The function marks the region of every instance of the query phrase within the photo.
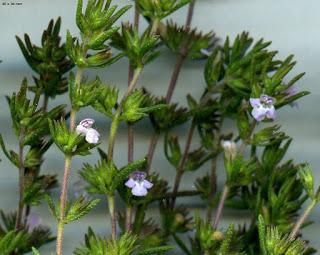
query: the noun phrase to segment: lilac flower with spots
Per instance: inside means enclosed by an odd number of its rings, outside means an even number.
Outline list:
[[[299,88],[296,86],[291,86],[285,90],[284,93],[287,95],[283,98],[287,99],[285,98],[289,98],[295,95],[299,92]],[[293,107],[299,108],[298,102],[293,101],[293,102],[290,103],[290,106]]]
[[[28,232],[32,232],[35,228],[39,227],[42,222],[42,221],[39,214],[35,213],[30,213],[27,218],[26,223],[28,230]]]
[[[124,184],[129,188],[131,188],[131,191],[134,196],[146,196],[148,191],[148,189],[152,188],[153,184],[144,178],[146,178],[146,172],[136,171],[131,174],[129,180]]]
[[[95,122],[93,119],[87,118],[83,120],[82,120],[76,128],[76,132],[79,134],[81,134],[85,135],[85,138],[88,143],[90,143],[94,144],[98,143],[100,135],[98,131],[92,128],[92,127]]]
[[[265,119],[265,118],[274,120],[276,116],[276,111],[274,106],[275,100],[276,102],[275,98],[274,98],[264,94],[259,97],[261,98],[250,98],[250,103],[253,108],[252,112],[251,113],[254,118],[258,121],[261,121]]]

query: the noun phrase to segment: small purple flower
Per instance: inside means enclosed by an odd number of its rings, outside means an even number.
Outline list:
[[[265,119],[265,118],[274,120],[276,116],[276,111],[274,106],[275,100],[276,102],[275,98],[271,97],[267,95],[261,95],[260,98],[250,98],[250,103],[253,108],[252,112],[251,113],[254,118],[258,121],[261,121]]]
[[[92,126],[95,122],[93,119],[87,118],[80,122],[76,129],[77,134],[81,134],[85,135],[85,138],[88,143],[90,143],[94,144],[98,143],[100,135],[98,131],[92,128]]]
[[[37,213],[30,213],[27,218],[26,223],[28,230],[28,232],[32,232],[35,228],[39,227],[42,222],[42,221],[39,214]]]
[[[129,179],[125,184],[127,187],[132,189],[131,191],[134,196],[145,196],[147,195],[148,189],[152,188],[153,184],[144,178],[146,178],[146,172],[136,171],[131,174]]]
[[[285,90],[284,93],[287,95],[283,98],[290,98],[290,97],[295,95],[299,92],[299,88],[296,86],[291,86]],[[293,101],[293,102],[290,103],[290,106],[293,107],[299,108],[298,102]]]

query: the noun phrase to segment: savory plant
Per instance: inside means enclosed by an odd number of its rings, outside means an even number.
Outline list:
[[[32,86],[24,77],[19,91],[7,97],[14,130],[19,146],[18,151],[10,150],[0,135],[0,143],[4,154],[19,171],[19,200],[17,211],[9,213],[1,211],[0,242],[1,254],[41,254],[37,249],[49,242],[56,241],[55,255],[63,255],[63,239],[65,225],[79,220],[99,203],[107,204],[111,233],[108,237],[98,236],[90,226],[83,242],[73,253],[77,255],[134,254],[207,254],[251,254],[274,255],[314,254],[315,250],[302,240],[300,229],[308,224],[307,217],[320,200],[320,189],[315,190],[313,174],[308,164],[286,160],[286,152],[292,140],[275,122],[281,116],[281,107],[295,107],[299,98],[308,95],[307,91],[299,91],[297,83],[305,73],[287,79],[295,65],[292,55],[284,59],[278,59],[277,52],[269,49],[270,43],[262,39],[255,42],[247,32],[240,33],[232,42],[229,38],[220,41],[213,32],[204,33],[191,26],[195,0],[135,0],[134,5],[134,20],[117,25],[123,14],[130,10],[131,6],[118,7],[109,0],[89,0],[85,7],[82,0],[77,1],[76,21],[81,37],[74,37],[68,30],[65,43],[61,43],[60,31],[61,19],[51,20],[41,39],[41,46],[34,45],[27,34],[24,39],[16,38],[25,59],[35,73]],[[157,59],[163,47],[167,47],[177,58],[165,96],[153,95],[145,88],[139,87],[138,81],[146,66]],[[205,83],[202,88],[203,92],[199,99],[186,94],[188,106],[171,101],[182,67],[186,60],[203,62]],[[129,80],[127,90],[121,96],[117,87],[110,86],[98,77],[92,80],[84,77],[84,69],[106,68],[123,57],[128,59]],[[51,189],[57,187],[58,181],[56,176],[41,173],[46,151],[55,145],[64,157],[65,166],[59,202],[51,196]],[[134,135],[136,122],[149,118],[154,131],[145,152],[146,158],[134,158]],[[128,131],[128,164],[119,167],[114,160],[115,141],[120,123],[126,123]],[[155,149],[160,139],[164,139],[164,159],[168,161],[176,173],[172,188],[159,169],[153,169],[152,162]],[[94,126],[95,120],[91,118],[80,120],[77,116],[79,109],[90,106],[110,121],[108,137],[104,137]],[[224,207],[247,211],[251,217],[249,224],[235,226],[237,222],[226,228],[220,225]],[[55,237],[49,228],[42,225],[40,217],[31,210],[45,199],[57,224]],[[194,180],[196,190],[180,190],[180,183],[187,172],[194,172],[201,168],[209,168],[205,175]],[[101,159],[95,164],[84,163],[82,169],[73,169],[72,163],[77,155],[83,157],[97,152]],[[180,202],[180,197],[197,196],[203,203],[203,209],[194,211]],[[76,196],[67,199],[71,171],[78,171],[82,181],[76,183]],[[176,11],[187,6],[188,10],[185,24],[182,26],[167,18]],[[217,184],[217,162],[220,157],[224,160],[225,182],[221,189]],[[56,97],[67,92],[71,103],[48,108]],[[174,127],[189,126],[185,143],[174,133]],[[159,209],[160,221],[156,221],[148,209],[152,205]],[[234,124],[234,132],[230,133],[223,128],[226,121]],[[150,25],[142,32],[139,26],[142,16]],[[312,200],[300,217],[299,211],[308,199]],[[107,149],[101,145],[102,138],[108,141]],[[119,202],[125,203],[125,211],[120,209]],[[93,194],[101,194],[100,199],[93,199]],[[197,144],[197,148],[191,151],[191,143]]]

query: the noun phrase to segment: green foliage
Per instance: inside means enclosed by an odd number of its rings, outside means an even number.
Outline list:
[[[32,254],[35,255],[40,255],[40,253],[36,248],[32,247]]]
[[[18,248],[24,245],[27,241],[28,236],[26,232],[22,231],[17,233],[15,231],[11,231],[1,236],[0,237],[0,248],[1,254],[5,255],[9,255],[13,252]]]
[[[89,200],[85,198],[81,195],[79,198],[74,201],[71,201],[67,202],[63,224],[68,224],[72,222],[77,221],[84,216],[90,212],[100,201],[100,199],[95,199]],[[60,207],[55,205],[54,201],[53,201],[49,195],[45,197],[49,206],[51,212],[54,217],[58,222],[60,218]]]
[[[70,131],[67,126],[65,120],[61,119],[63,120],[57,121],[51,121],[50,119],[49,124],[50,132],[54,141],[54,142],[61,151],[66,155],[82,155],[82,156],[90,154],[90,149],[95,148],[96,144],[89,143],[85,141],[85,137],[83,135],[79,134],[78,135],[76,131]]]
[[[266,227],[262,216],[260,214],[259,219],[259,236],[261,247],[261,251],[263,255],[294,255],[303,254],[306,250],[306,244],[302,240],[289,237],[289,236],[280,232],[277,227]]]
[[[188,120],[191,115],[191,114],[186,108],[182,107],[178,107],[178,104],[173,103],[175,104],[168,104],[164,107],[150,114],[150,119],[153,126],[157,132],[164,132],[169,130],[177,126],[179,126],[188,121]],[[166,103],[164,98],[154,98],[150,97],[150,101],[149,104],[154,105],[160,104],[161,105]]]
[[[319,187],[315,193],[314,184],[314,178],[310,165],[306,164],[304,165],[302,165],[298,171],[303,187],[309,198],[317,202],[320,200],[320,189]]]
[[[141,68],[155,59],[159,55],[159,51],[155,51],[159,42],[158,38],[152,34],[147,29],[140,37],[137,30],[138,29],[133,28],[129,23],[122,23],[122,33],[114,33],[112,39],[111,46],[112,46],[120,50],[126,55],[134,69],[137,68]]]
[[[232,45],[228,37],[223,46],[219,46],[213,51],[206,64],[204,75],[209,90],[215,90],[222,85],[226,85],[221,96],[222,109],[225,115],[233,116],[242,103],[243,99],[247,100],[251,97],[258,97],[263,93],[276,98],[276,109],[288,104],[309,93],[305,91],[299,92],[294,95],[288,95],[287,89],[293,86],[304,74],[299,74],[287,82],[287,74],[292,70],[296,63],[292,61],[293,55],[283,60],[275,59],[277,52],[268,50],[268,47],[272,42],[264,42],[262,39],[253,44],[253,40],[248,33],[244,32],[237,36]]]
[[[176,168],[177,168],[181,159],[181,150],[178,138],[176,135],[166,133],[165,139],[164,142],[164,149],[165,155],[168,161]]]
[[[103,255],[107,254],[114,255],[131,255],[135,249],[136,237],[130,234],[126,233],[117,240],[105,240],[100,237],[95,235],[93,231],[89,227],[88,233],[85,237],[85,244],[81,247],[76,249],[74,252],[75,255],[92,255],[90,254]]]
[[[90,212],[100,201],[100,199],[88,200],[87,200],[83,197],[81,197],[79,198],[73,202],[69,202],[66,207],[64,222],[64,224],[67,224],[72,222],[77,221],[84,216]]]
[[[102,113],[108,117],[112,118],[114,109],[117,104],[119,91],[115,88],[102,84],[99,84],[97,90],[99,93],[95,95],[95,100],[93,103],[92,107],[97,111]]]
[[[192,226],[191,222],[192,218],[188,216],[189,213],[186,207],[181,205],[174,208],[171,207],[170,203],[166,200],[160,202],[160,207],[161,221],[163,229],[167,235],[171,234],[182,233],[188,232],[191,228]]]
[[[187,28],[184,26],[180,26],[172,21],[168,21],[166,25],[166,29],[161,30],[161,37],[166,46],[172,50],[176,54],[181,54],[185,57],[192,59],[200,59],[206,57],[202,52],[202,50],[209,50],[214,47],[217,40],[214,33],[210,32],[206,34],[202,34],[202,32],[198,32],[197,29],[193,29]]]
[[[161,246],[156,246],[153,244],[150,245],[154,247],[147,248],[143,246],[139,242],[138,238],[130,233],[125,233],[115,240],[111,239],[105,239],[100,237],[95,234],[91,228],[89,228],[88,232],[85,236],[85,243],[80,247],[75,249],[74,254],[77,255],[93,255],[91,254],[100,255],[134,255],[132,254],[141,255],[149,255],[164,254],[168,251],[172,249],[172,246],[167,245]]]
[[[81,82],[78,87],[77,85],[76,87],[74,74],[71,71],[69,79],[69,95],[73,110],[78,110],[83,107],[89,106],[94,104],[96,100],[96,95],[100,93],[101,92],[97,89],[102,86],[101,81],[98,77],[94,80],[86,83],[87,82]]]
[[[157,1],[153,0],[149,1],[150,0],[137,0],[137,2],[141,10],[142,15],[149,19],[154,20],[160,20],[168,16],[182,7],[190,2],[190,0],[161,0]]]
[[[74,251],[74,255],[132,255],[165,254],[174,247],[166,244],[172,238],[185,254],[196,255],[249,254],[278,255],[311,254],[315,251],[307,246],[307,242],[289,237],[303,204],[309,197],[312,201],[308,213],[320,199],[320,187],[315,191],[313,174],[308,164],[296,164],[291,160],[284,161],[285,155],[292,140],[275,124],[265,127],[263,122],[253,120],[250,99],[265,94],[276,99],[274,105],[277,110],[308,94],[306,91],[290,92],[305,73],[291,75],[296,63],[291,55],[284,59],[279,59],[277,52],[269,49],[270,43],[262,39],[256,42],[244,31],[231,42],[228,37],[223,44],[218,45],[215,34],[211,32],[206,34],[189,26],[190,14],[186,24],[181,26],[172,21],[165,23],[161,21],[190,2],[190,0],[136,0],[136,11],[147,19],[151,26],[139,34],[137,24],[122,23],[121,29],[115,24],[131,6],[118,7],[112,5],[112,0],[88,0],[84,9],[82,0],[77,1],[76,21],[81,36],[75,39],[68,30],[65,44],[61,44],[59,35],[61,20],[51,21],[43,34],[40,47],[32,44],[28,35],[24,35],[24,42],[17,36],[17,41],[26,60],[38,76],[34,78],[35,85],[29,85],[25,78],[18,92],[7,98],[9,105],[14,131],[19,141],[19,152],[8,149],[0,134],[0,145],[5,155],[20,171],[20,195],[19,212],[6,214],[1,211],[0,238],[0,254],[23,254],[32,251],[34,255],[40,254],[36,249],[53,240],[50,229],[41,225],[34,227],[27,221],[31,206],[38,205],[45,198],[55,219],[62,225],[77,221],[99,203],[99,199],[89,199],[82,196],[72,201],[67,201],[62,218],[60,204],[55,203],[47,193],[57,185],[57,177],[49,174],[40,175],[44,155],[54,142],[65,155],[67,164],[74,155],[89,155],[91,149],[98,145],[86,142],[84,135],[66,126],[67,116],[62,105],[47,111],[48,100],[69,90],[73,122],[75,113],[84,107],[90,106],[112,120],[109,137],[109,155],[98,149],[101,159],[97,164],[84,163],[80,173],[89,193],[107,195],[110,201],[119,202],[115,199],[118,194],[126,207],[126,213],[118,209],[118,203],[109,203],[112,221],[123,230],[119,236],[113,232],[110,239],[100,237],[89,228],[84,244]],[[106,67],[126,55],[135,82],[144,67],[159,55],[158,49],[163,43],[181,59],[172,75],[171,86],[178,80],[181,66],[185,59],[207,59],[204,72],[205,87],[199,99],[187,94],[187,107],[182,107],[177,103],[170,103],[168,99],[153,96],[145,90],[136,89],[131,85],[120,102],[118,89],[107,85],[97,77],[93,80],[82,78],[83,68]],[[119,124],[123,121],[132,126],[147,115],[150,119],[155,131],[154,138],[164,133],[164,149],[167,160],[177,171],[173,193],[167,181],[149,169],[155,144],[151,143],[148,158],[131,162],[121,168],[116,166],[112,153]],[[232,223],[227,229],[218,229],[212,226],[212,211],[221,198],[217,189],[218,155],[225,152],[224,160],[227,196],[220,204],[238,209],[247,209],[252,217],[249,225],[241,226],[237,231]],[[147,178],[153,185],[146,196],[135,197],[125,183],[135,170],[146,171]],[[190,209],[180,203],[179,196],[197,195],[205,202],[208,210],[206,222],[197,213],[194,218],[190,217]],[[177,188],[184,173],[197,170],[209,160],[212,168],[194,182],[196,190],[181,191]],[[188,145],[182,153],[181,142],[173,133],[174,128],[184,129],[184,124],[191,124],[191,131],[199,131],[189,137],[199,139],[198,144],[192,141],[192,150]],[[154,202],[159,203],[160,225],[148,215],[147,208]],[[64,75],[77,64],[77,75],[71,72],[68,81]],[[110,48],[114,47],[122,51],[114,56]],[[144,185],[142,176],[135,184]],[[42,94],[44,101],[42,107],[38,105]],[[28,95],[28,89],[34,93],[31,100]],[[304,221],[299,227],[305,227],[310,222]],[[190,244],[186,243],[184,239],[187,234]],[[189,15],[193,10],[193,1],[190,6]],[[216,214],[215,225],[220,219]],[[241,147],[236,145],[241,140]]]
[[[92,0],[88,1],[85,11],[83,13],[83,0],[79,0],[77,8],[76,21],[77,25],[81,32],[82,43],[72,37],[69,31],[67,33],[66,50],[71,60],[79,67],[89,67],[93,68],[98,67],[103,67],[112,64],[123,56],[121,53],[113,57],[109,46],[105,44],[119,28],[113,25],[131,6],[126,6],[117,10],[117,6],[111,6],[111,1],[107,0],[98,0],[100,1]],[[87,50],[90,49],[97,51],[92,55],[87,55]]]
[[[24,42],[16,35],[16,39],[23,54],[28,64],[39,76],[38,78],[34,77],[35,85],[28,88],[36,94],[39,89],[46,97],[51,97],[53,98],[57,95],[65,93],[67,90],[67,80],[63,75],[73,68],[73,63],[68,59],[66,54],[65,45],[60,43],[61,39],[59,35],[61,23],[61,18],[59,17],[56,22],[51,19],[46,30],[43,32],[41,40],[41,47],[32,44],[30,38],[26,33],[24,36]]]
[[[118,186],[123,184],[126,179],[128,179],[130,174],[138,169],[141,169],[144,165],[146,161],[145,159],[135,161],[120,169],[119,169],[111,162],[109,162],[102,158],[97,165],[92,166],[86,163],[80,172],[81,177],[90,185],[87,189],[90,193],[94,193],[103,194],[113,195]]]
[[[195,233],[194,237],[189,238],[191,246],[191,251],[185,244],[181,243],[181,239],[175,236],[175,240],[185,253],[186,254],[198,255],[203,254],[217,255],[224,254],[236,255],[243,254],[241,244],[241,240],[237,236],[233,225],[231,224],[225,233],[213,229],[211,222],[206,222],[200,218],[199,214],[196,212],[195,219]]]
[[[211,154],[210,156],[202,147],[199,148],[194,150],[188,153],[187,158],[184,169],[186,171],[194,171],[198,169],[206,162],[211,158]]]
[[[279,141],[281,141],[288,138],[285,134],[284,132],[279,131],[280,127],[279,125],[273,125],[275,126],[268,127],[261,130],[260,130],[253,135],[252,144],[258,146],[265,146],[273,144],[271,143],[276,143]]]
[[[34,176],[34,173],[30,173],[25,176],[25,191],[24,193],[23,200],[26,205],[39,205],[44,198],[48,191],[53,188],[57,187],[57,180],[55,175],[42,175]]]
[[[39,247],[54,240],[52,236],[51,230],[47,227],[42,225],[34,226],[31,230],[27,224],[23,225],[21,230],[17,232],[15,229],[16,214],[15,212],[11,213],[5,213],[1,210],[1,217],[2,223],[0,226],[0,241],[3,236],[4,240],[2,246],[0,245],[1,252],[6,250],[4,249],[10,249],[11,245],[15,245],[15,250],[17,250],[18,254],[24,254],[31,251],[31,247]],[[11,243],[10,239],[13,234],[18,240],[16,244]],[[13,238],[12,242],[15,242]],[[6,246],[8,248],[2,248]],[[5,254],[11,254],[10,252]],[[5,237],[8,236],[8,239]],[[8,241],[8,243],[5,242]]]
[[[258,164],[257,166],[256,159],[254,158],[250,159],[252,160],[246,161],[244,160],[243,156],[237,156],[234,160],[230,160],[226,158],[225,159],[225,165],[227,177],[226,183],[231,187],[232,186],[238,186],[247,185],[251,183],[253,181],[254,175],[257,170]]]
[[[158,104],[150,105],[146,106],[146,101],[149,100],[148,95],[144,94],[139,90],[135,90],[128,96],[125,99],[122,106],[122,113],[120,117],[120,119],[125,120],[128,122],[134,122],[146,116],[148,116],[148,113],[160,111],[161,109],[166,108],[166,105],[160,103]]]
[[[74,252],[75,255],[89,255],[94,254],[99,255],[103,255],[107,254],[107,244],[106,240],[103,239],[98,236],[97,237],[91,228],[90,229],[89,227],[88,232],[85,236],[85,244],[81,247],[76,249]]]

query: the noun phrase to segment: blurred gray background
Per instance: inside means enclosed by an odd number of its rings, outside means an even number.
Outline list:
[[[256,39],[263,38],[274,41],[270,48],[279,50],[279,57],[285,57],[293,52],[298,63],[292,74],[305,71],[306,75],[299,83],[302,90],[308,90],[313,93],[299,101],[300,109],[284,107],[278,114],[277,122],[281,124],[288,135],[295,138],[287,155],[299,162],[309,162],[314,170],[317,182],[319,185],[319,125],[320,72],[318,61],[320,54],[320,20],[319,13],[320,3],[316,0],[299,1],[295,0],[198,0],[195,10],[193,24],[204,31],[214,30],[222,40],[228,35],[232,38],[246,29]],[[17,142],[12,130],[8,107],[4,96],[17,90],[23,77],[27,77],[31,82],[32,72],[26,63],[13,36],[28,33],[34,43],[39,44],[41,34],[51,18],[62,17],[62,34],[64,39],[66,29],[70,30],[74,36],[78,33],[75,23],[75,15],[76,1],[70,0],[19,0],[21,6],[4,6],[0,0],[0,59],[4,61],[0,65],[0,130],[9,148],[16,148]],[[65,231],[64,254],[71,254],[75,246],[83,241],[83,235],[90,224],[98,234],[109,235],[109,221],[105,216],[107,202],[103,201],[97,208],[77,224],[68,225]],[[175,59],[166,50],[161,57],[146,68],[139,83],[159,95],[164,95]],[[185,104],[185,94],[190,93],[196,98],[202,93],[204,85],[201,62],[186,62],[183,68],[173,100]],[[18,177],[17,170],[10,164],[1,152],[0,173],[0,208],[8,211],[16,209],[18,195],[17,181]],[[127,85],[127,61],[123,59],[107,69],[85,73],[90,76],[98,74],[104,81],[118,86],[122,92]],[[135,159],[145,155],[152,128],[148,125],[141,124],[136,128]],[[63,156],[54,146],[46,155],[44,171],[58,174],[61,180],[63,165]],[[304,237],[311,240],[313,247],[320,248],[319,228],[320,224],[319,215],[320,207],[316,207],[309,219],[316,222],[304,230]],[[169,181],[173,181],[174,171],[163,157],[163,147],[160,143],[155,154],[153,168],[161,172],[162,176],[170,177]],[[126,126],[121,126],[115,149],[115,159],[120,166],[126,163]],[[107,140],[107,128],[110,122],[90,109],[79,112],[78,120],[89,116],[97,119],[97,125],[102,134],[102,139]],[[242,222],[247,217],[226,209],[223,220],[223,224],[233,221]],[[34,210],[40,213],[44,223],[54,227],[54,223],[45,204]],[[73,161],[71,183],[78,180],[77,172],[81,167],[83,159],[77,158]],[[194,175],[188,174],[184,178],[182,188],[194,189],[193,183]],[[184,8],[173,17],[181,24],[185,21],[186,8]],[[50,254],[49,250],[54,251],[54,242],[45,247],[42,254]],[[67,97],[60,96],[51,105],[66,102]],[[186,126],[174,131],[183,137],[188,127]],[[192,207],[198,205],[198,200],[189,199],[185,201]],[[85,158],[93,163],[98,160],[97,154]],[[132,20],[132,11],[124,16],[123,20]],[[120,5],[131,3],[133,1],[119,0]],[[206,164],[199,173],[203,173],[209,168]],[[220,174],[219,182],[223,183],[223,174]],[[106,149],[106,141],[101,146]]]

